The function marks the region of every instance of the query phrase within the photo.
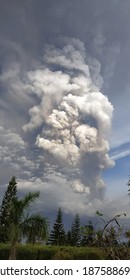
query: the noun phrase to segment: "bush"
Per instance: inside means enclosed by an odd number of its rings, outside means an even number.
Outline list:
[[[35,246],[29,245],[17,245],[17,260],[93,260],[112,259],[116,258],[115,254],[113,258],[112,257],[112,256],[113,250],[110,257],[110,254],[109,256],[110,250],[107,254],[106,251],[101,248],[97,247],[78,247],[60,246],[56,246],[36,245]],[[4,260],[9,259],[10,245],[8,244],[0,244],[0,260]],[[121,256],[119,257],[124,257],[125,260],[127,256],[126,252],[121,250],[122,248],[117,247],[116,250],[116,256],[117,254],[117,249]],[[114,251],[115,248],[112,247]]]
[[[23,245],[18,245],[17,248],[16,259],[19,260],[35,260],[37,255],[36,252],[37,251],[33,249],[33,246]]]
[[[39,247],[37,250],[37,260],[51,260],[53,259],[55,254],[56,254],[57,250],[57,247],[56,246],[51,248],[50,246],[48,247],[49,246],[42,247],[42,245],[40,249]]]
[[[103,259],[103,257],[102,253],[99,248],[86,247],[84,248],[80,247],[82,248],[77,248],[77,250],[74,250],[73,255],[73,259],[76,260],[98,260]]]
[[[0,244],[0,260],[8,260],[9,259],[10,245],[6,244]]]
[[[66,260],[88,260],[103,259],[103,255],[101,250],[99,248],[83,247],[61,247],[55,254],[53,259]]]
[[[72,254],[68,252],[62,251],[57,251],[53,258],[53,260],[72,260],[73,258]]]
[[[56,250],[57,252],[56,248],[50,247],[42,245],[34,245],[36,246],[28,245],[20,245],[19,247],[18,245],[17,254],[17,259],[28,260],[51,260],[55,254]]]

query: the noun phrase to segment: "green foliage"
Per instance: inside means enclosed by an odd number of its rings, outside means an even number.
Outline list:
[[[24,198],[19,200],[17,197],[13,202],[12,206],[13,212],[13,217],[12,226],[10,234],[10,238],[12,246],[11,245],[11,250],[10,259],[15,259],[16,255],[16,245],[19,240],[23,237],[27,237],[28,240],[34,244],[35,243],[37,239],[44,240],[42,239],[46,238],[48,226],[46,219],[39,215],[40,214],[35,214],[31,215],[28,213],[28,209],[31,203],[34,203],[35,201],[39,196],[39,192],[36,192],[32,193],[28,193]]]
[[[9,244],[1,243],[0,246],[0,260],[8,260],[9,258],[10,249],[10,245]]]
[[[70,247],[71,243],[71,232],[70,229],[67,233],[66,238],[66,245],[68,246],[69,245]]]
[[[15,199],[17,199],[17,185],[15,176],[13,176],[8,186],[3,199],[2,202],[0,209],[0,242],[6,243],[10,241],[10,232],[13,220],[14,219],[12,205]]]
[[[73,257],[74,260],[98,260],[105,259],[104,251],[103,253],[101,249],[100,251],[100,248],[92,247],[80,247],[78,248],[76,249],[78,250],[74,250]]]
[[[81,241],[81,234],[80,223],[80,219],[78,214],[76,214],[74,222],[72,225],[71,234],[71,245],[74,246],[79,246]]]
[[[12,259],[16,259],[16,254],[17,244],[23,237],[34,244],[35,242],[40,240],[41,241],[47,237],[48,231],[48,224],[47,219],[43,217],[39,214],[35,214],[31,215],[29,212],[29,207],[31,203],[34,203],[39,196],[39,192],[29,192],[24,198],[20,199],[18,199],[17,194],[17,185],[15,177],[12,177],[11,181],[10,181],[6,192],[5,193],[1,206],[0,213],[0,241],[4,243],[10,242],[11,244],[10,257],[8,258]]]
[[[62,211],[60,207],[57,214],[57,216],[56,220],[53,226],[53,228],[50,234],[49,240],[49,244],[54,245],[65,245],[66,241],[66,237],[63,223],[62,218]]]
[[[123,226],[121,226],[119,222],[119,219],[122,215],[125,216],[127,215],[125,213],[117,215],[116,214],[113,218],[105,217],[104,219],[103,215],[98,215],[100,214],[96,212],[96,213],[100,218],[104,225],[103,228],[96,231],[95,230],[95,235],[94,244],[100,247],[101,249],[104,253],[106,257],[106,259],[116,260],[121,259],[129,259],[130,257],[130,256],[127,244],[123,244],[121,241],[121,235],[123,231]]]
[[[89,221],[89,224],[85,226],[82,226],[81,229],[81,234],[82,238],[81,245],[84,246],[91,246],[93,245],[94,237],[94,229],[91,221]]]
[[[128,189],[128,195],[130,198],[130,189]],[[127,184],[130,188],[130,179]]]
[[[97,210],[96,213],[96,215],[100,216],[100,217],[104,215]]]
[[[78,214],[76,214],[71,230],[69,230],[65,235],[64,225],[62,219],[62,211],[60,207],[58,211],[56,219],[50,234],[49,243],[52,246],[39,245],[43,240],[47,240],[48,234],[48,222],[47,218],[41,216],[40,214],[36,213],[31,214],[29,210],[30,204],[35,202],[39,196],[39,192],[28,193],[23,199],[18,199],[17,192],[17,185],[15,177],[13,176],[8,186],[1,204],[0,213],[0,241],[5,243],[0,245],[0,259],[16,259],[16,251],[17,253],[17,259],[31,260],[35,259],[44,260],[68,259],[76,260],[109,259],[113,260],[120,259],[130,259],[130,251],[129,246],[130,242],[129,240],[128,245],[121,242],[121,235],[124,230],[119,222],[119,218],[126,215],[125,213],[116,215],[112,218],[106,217],[97,210],[96,214],[103,226],[95,230],[91,222],[85,226],[80,226],[80,219]],[[27,245],[20,245],[20,241],[24,238],[27,242]],[[125,236],[130,239],[130,232],[128,229]],[[127,185],[130,186],[130,179]],[[128,193],[130,197],[130,189]]]
[[[65,249],[61,249],[57,250],[57,251],[53,257],[54,260],[72,260],[73,258],[73,253],[68,251]]]
[[[26,235],[27,228],[28,222],[29,217],[27,212],[28,208],[29,207],[31,203],[35,201],[38,196],[39,198],[39,193],[35,192],[37,193],[30,193],[26,195],[23,199],[19,199],[17,198],[13,200],[12,206],[12,210],[13,218],[11,222],[11,227],[12,229],[10,233],[10,239],[11,243],[13,242],[17,242],[19,237],[20,238],[23,236],[21,235]]]
[[[60,246],[34,245],[36,246],[30,245],[17,245],[17,260],[87,260],[104,259],[104,257],[105,257],[100,249],[101,248],[82,247],[78,247]],[[0,244],[0,260],[5,260],[9,258],[10,249],[10,245],[8,244]]]
[[[48,223],[47,218],[45,218],[38,214],[32,214],[27,220],[27,228],[26,233],[27,239],[27,243],[32,243],[33,245],[37,242],[44,241],[42,240],[47,240],[48,234]]]

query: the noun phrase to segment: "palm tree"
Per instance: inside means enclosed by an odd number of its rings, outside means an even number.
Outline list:
[[[46,218],[41,216],[40,214],[34,214],[30,216],[27,221],[27,243],[32,243],[34,245],[36,242],[37,241],[47,240],[48,234],[48,222]]]
[[[10,238],[11,246],[10,255],[9,259],[16,259],[16,247],[19,240],[27,236],[31,228],[33,229],[34,227],[34,223],[37,228],[38,229],[37,234],[34,235],[34,229],[33,232],[33,236],[44,238],[46,237],[47,233],[48,226],[46,218],[44,218],[38,214],[34,214],[30,215],[27,211],[31,203],[34,203],[35,201],[39,196],[39,192],[30,192],[22,199],[15,198],[13,201],[12,205],[11,214],[13,218],[10,227]],[[38,222],[38,227],[37,225]]]

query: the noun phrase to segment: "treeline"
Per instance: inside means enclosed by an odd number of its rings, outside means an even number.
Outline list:
[[[56,220],[53,226],[53,229],[51,230],[47,244],[51,245],[64,246],[62,245],[73,246],[77,246],[92,245],[92,241],[94,237],[94,230],[93,226],[91,222],[89,222],[89,224],[85,226],[81,226],[80,222],[80,218],[77,212],[77,214],[76,214],[70,230],[69,230],[66,232],[65,232],[63,220],[62,215],[62,211],[59,207]]]
[[[82,246],[99,247],[103,249],[106,253],[116,254],[116,255],[121,253],[126,255],[127,248],[130,243],[129,240],[130,236],[130,232],[128,229],[124,234],[123,227],[119,224],[119,219],[121,215],[117,215],[110,219],[106,220],[102,213],[98,211],[96,213],[98,220],[102,221],[102,228],[95,229],[91,221],[87,224],[83,226],[80,222],[80,218],[77,212],[73,221],[70,229],[66,233],[63,221],[62,213],[62,209],[60,207],[58,210],[55,222],[54,223],[51,232],[49,232],[49,219],[40,214],[30,210],[30,205],[36,201],[39,196],[40,192],[30,192],[22,198],[18,198],[17,184],[15,176],[13,176],[9,183],[4,195],[1,205],[0,210],[0,243],[7,243],[11,244],[10,259],[16,259],[16,252],[17,244],[23,243],[32,244],[37,244],[35,243],[57,246],[73,246],[77,247]],[[123,233],[128,239],[128,243],[123,243],[121,239]],[[128,184],[130,187],[130,180]],[[126,216],[124,213],[122,215]]]
[[[47,243],[48,245],[63,246],[75,246],[80,247],[78,246],[89,247],[87,246],[94,247],[102,247],[117,246],[122,244],[122,242],[124,246],[123,240],[123,236],[128,238],[128,240],[130,236],[129,231],[130,230],[124,231],[124,227],[119,223],[119,218],[122,216],[126,216],[126,214],[124,213],[120,215],[117,215],[110,219],[109,218],[105,220],[105,218],[102,213],[101,214],[98,210],[96,213],[97,219],[96,226],[99,222],[100,226],[95,228],[90,220],[88,224],[87,224],[83,226],[80,222],[80,218],[77,212],[77,214],[76,214],[70,230],[66,231],[65,233],[64,225],[62,217],[62,212],[61,208],[59,208],[56,220],[50,233],[49,238]],[[129,240],[126,244],[128,246],[129,244]],[[101,227],[101,223],[102,221],[102,225]]]

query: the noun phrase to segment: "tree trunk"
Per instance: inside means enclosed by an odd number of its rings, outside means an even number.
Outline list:
[[[11,246],[9,258],[9,260],[16,260],[16,243],[12,244]]]

